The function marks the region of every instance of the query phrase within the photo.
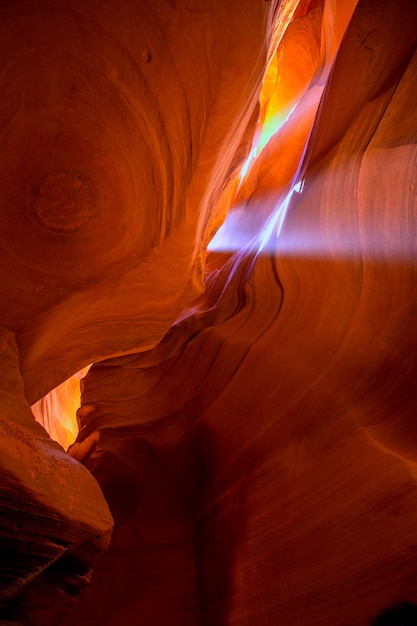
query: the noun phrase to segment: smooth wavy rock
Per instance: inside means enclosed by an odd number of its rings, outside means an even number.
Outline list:
[[[0,622],[18,624],[59,624],[91,576],[91,569],[108,542],[112,524],[109,510],[96,483],[86,470],[48,439],[45,432],[37,426],[28,407],[80,368],[107,357],[148,349],[158,343],[181,312],[202,293],[205,250],[212,229],[214,203],[249,149],[277,2],[212,3],[201,0],[177,4],[167,0],[93,3],[77,0],[4,1],[0,7],[0,121],[1,153],[0,282],[2,327],[17,339],[11,378],[2,400],[7,406],[1,462],[5,482],[1,518],[5,547],[11,546],[1,565],[5,573]],[[94,436],[82,447],[91,450],[96,440]]]
[[[3,2],[0,8],[2,101],[0,106],[2,203],[0,262],[1,266],[2,324],[18,335],[22,373],[31,404],[80,368],[103,358],[156,345],[185,305],[203,290],[202,269],[213,204],[245,148],[241,143],[257,103],[276,3],[245,0],[237,5],[202,0],[177,4],[167,0],[117,3],[95,3],[82,0],[42,0],[38,2]]]
[[[4,383],[6,408],[14,424],[5,434],[5,503],[13,492],[19,511],[4,517],[6,540],[30,541],[31,561],[21,555],[27,544],[18,543],[5,569],[9,623],[117,626],[143,624],[179,626],[321,626],[326,625],[367,626],[383,606],[402,600],[417,603],[417,455],[415,382],[417,367],[417,203],[417,5],[413,0],[275,1],[98,2],[5,2],[1,8],[3,32],[2,171],[7,209],[0,227],[4,325],[16,333],[22,379],[15,363]],[[78,438],[67,455],[43,440],[26,404],[94,360],[82,385]],[[289,114],[243,181],[236,177],[261,119],[276,100]],[[113,537],[80,601],[66,617],[58,611],[62,591],[70,602],[85,581],[83,567],[96,559],[94,534],[99,526],[104,547],[110,525],[94,476],[114,518]],[[230,208],[234,236],[205,258],[205,247]],[[276,89],[258,104],[260,82],[276,39]],[[66,465],[86,482],[62,481]],[[51,607],[51,572],[58,590]],[[25,441],[13,433],[29,428]],[[10,259],[19,250],[12,273]],[[23,539],[17,523],[26,523]]]
[[[271,236],[259,256],[255,244],[228,260],[212,259],[204,296],[189,317],[173,328],[156,350],[112,360],[93,366],[84,383],[79,442],[95,436],[99,443],[83,460],[101,484],[115,518],[115,539],[97,569],[96,576],[69,624],[85,626],[99,622],[107,626],[122,622],[252,626],[281,623],[302,626],[321,626],[326,623],[365,626],[384,605],[403,599],[417,601],[416,556],[417,451],[415,434],[417,342],[416,337],[416,99],[417,60],[416,5],[407,3],[364,1],[358,4],[337,55],[319,107],[307,149],[299,171],[304,186],[292,195],[280,237]],[[263,210],[264,188],[257,199],[256,186],[249,196],[249,211]],[[282,193],[279,178],[275,194]]]

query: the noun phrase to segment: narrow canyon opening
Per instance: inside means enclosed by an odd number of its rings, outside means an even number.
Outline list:
[[[60,444],[66,451],[76,440],[79,430],[77,418],[77,411],[81,405],[81,380],[85,377],[91,366],[87,366],[75,374],[55,388],[33,405],[30,407],[37,422],[43,426],[51,438]]]

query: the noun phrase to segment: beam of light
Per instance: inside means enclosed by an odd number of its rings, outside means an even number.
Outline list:
[[[267,253],[272,245],[272,233],[280,234],[294,193],[302,193],[304,184],[301,179],[306,168],[303,163],[321,96],[342,38],[358,0],[344,0],[343,4],[335,0],[326,1],[322,15],[320,40],[321,49],[317,66],[311,75],[307,74],[305,86],[297,89],[297,81],[293,84],[285,79],[285,74],[280,71],[280,47],[289,26],[296,16],[301,3],[297,0],[290,0],[280,4],[268,57],[268,62],[260,95],[260,115],[249,155],[239,174],[236,195],[240,204],[231,205],[228,216],[208,246],[209,251],[235,252],[247,244],[252,249],[258,240],[260,252]],[[297,139],[298,126],[311,117],[311,125],[304,148],[293,178],[293,184],[285,198],[274,209],[272,197],[263,199],[251,197],[263,175],[269,176],[267,159],[263,157],[260,167],[252,167],[273,138],[279,144],[278,132],[282,130],[283,149],[287,149],[286,137],[292,132]],[[277,180],[276,194],[282,193],[282,182]],[[271,153],[280,158],[276,148],[272,146]],[[286,233],[284,242],[280,242],[279,249],[284,246],[288,238]],[[301,11],[310,9],[312,2],[306,7],[301,6]],[[287,64],[293,60],[283,59]],[[294,59],[295,68],[298,58]]]
[[[251,150],[239,173],[239,188],[248,175],[253,164],[270,141],[286,123],[290,120],[300,101],[300,99],[297,101],[286,115],[281,112],[276,113],[272,116],[266,119],[264,123],[258,128],[255,134]]]
[[[278,90],[287,89],[280,82],[279,56],[277,52],[287,30],[299,6],[299,0],[293,0],[281,4],[277,18],[268,57],[268,62],[260,95],[261,111],[249,154],[238,175],[235,196],[237,196],[243,184],[250,179],[252,167],[273,138],[283,129],[292,124],[294,131],[299,117],[305,114],[305,103],[309,98],[309,87],[303,93],[299,92],[296,100],[293,95],[289,95],[284,106],[277,110],[273,95]],[[208,251],[235,251],[247,244],[252,248],[258,236],[259,251],[266,249],[266,243],[275,228],[280,232],[293,192],[291,187],[288,194],[277,208],[271,207],[272,211],[267,209],[268,200],[261,212],[265,215],[266,222],[259,233],[260,224],[256,216],[244,215],[245,208],[243,203],[237,206],[232,203],[225,221],[208,246]],[[318,98],[313,108],[317,109],[319,102]],[[299,166],[297,172],[301,171]],[[303,105],[299,107],[301,101]]]
[[[259,156],[259,155],[269,142],[277,133],[290,119],[297,107],[301,99],[298,100],[291,108],[289,112],[285,115],[281,112],[278,112],[271,116],[266,118],[261,130],[258,141],[256,155]]]
[[[234,207],[228,214],[224,223],[219,229],[208,245],[208,251],[234,252],[241,249],[244,246],[254,237],[251,228],[250,220],[244,218],[244,206],[242,207]]]
[[[281,232],[282,228],[289,205],[294,193],[300,193],[302,182],[301,180],[293,186],[291,188],[284,200],[278,205],[269,221],[260,236],[260,241],[258,248],[259,254],[267,246],[274,232],[277,239]]]
[[[248,156],[248,157],[243,165],[239,175],[239,183],[244,180],[247,175],[250,168],[253,162],[257,157],[258,156],[257,151],[257,147],[255,146],[257,145],[253,146]]]
[[[245,254],[245,250],[257,250],[257,253],[272,254],[279,248],[280,253],[289,254],[323,254],[323,245],[320,232],[314,233],[310,228],[309,232],[293,234],[282,231],[285,219],[295,195],[303,192],[304,180],[300,179],[302,158],[287,195],[274,207],[270,199],[266,199],[266,221],[262,227],[255,211],[247,212],[245,203],[232,206],[224,223],[208,246],[208,251],[219,251]],[[300,4],[299,0],[287,0],[280,3],[273,33],[272,41],[268,54],[268,62],[264,78],[264,84],[260,95],[261,112],[251,149],[238,177],[237,190],[250,176],[252,166],[268,144],[292,119],[296,111],[299,118],[300,114],[299,102],[305,97],[303,93],[284,93],[285,107],[276,111],[271,94],[279,88],[285,90],[284,86],[279,84],[279,61],[277,50]],[[80,381],[86,374],[89,367],[82,370],[51,392],[31,407],[36,420],[42,424],[52,438],[60,443],[66,451],[75,440],[78,433],[77,410],[80,405]],[[345,0],[343,4],[336,0],[326,0],[324,25],[327,25],[325,46],[327,71],[323,71],[320,80],[324,85],[345,28],[358,0]],[[343,233],[346,250],[357,243],[353,235],[347,244],[349,237]],[[339,32],[334,36],[333,13],[338,15]],[[342,4],[344,8],[342,21],[338,13]],[[343,254],[343,246],[339,245],[338,251]],[[335,238],[339,239],[339,233],[335,232]],[[189,314],[183,313],[181,320]],[[300,98],[293,104],[296,98]]]
[[[241,206],[238,211],[232,211],[226,220],[224,227],[220,229],[211,243],[210,250],[216,252],[234,254],[239,250],[249,249],[258,254],[282,257],[325,259],[354,262],[360,259],[370,263],[385,263],[414,266],[417,237],[417,228],[411,227],[415,222],[415,199],[405,193],[400,212],[395,200],[385,208],[386,219],[382,221],[373,206],[357,206],[354,191],[350,200],[345,200],[349,209],[345,216],[348,219],[341,220],[337,195],[332,203],[328,203],[324,215],[320,210],[320,198],[310,194],[310,185],[320,187],[320,180],[316,177],[313,184],[312,178],[306,181],[302,178],[298,178],[282,201],[278,202],[264,226],[259,229],[259,221],[245,219],[245,207]],[[301,212],[302,220],[297,220],[298,202],[304,202]],[[294,211],[294,218],[289,222],[285,219],[290,211]],[[306,219],[305,204],[309,204],[310,218]],[[257,213],[252,207],[252,215]],[[409,191],[414,191],[412,184]],[[260,206],[263,199],[259,198]],[[343,173],[338,174],[343,179]]]
[[[300,99],[292,106],[290,110],[275,110],[271,105],[267,94],[268,90],[267,85],[273,85],[276,91],[279,76],[277,51],[281,42],[299,7],[300,0],[289,0],[280,4],[268,53],[267,65],[263,79],[263,86],[260,95],[260,99],[262,114],[262,118],[258,119],[258,125],[255,132],[251,150],[239,174],[239,186],[248,175],[254,162],[271,139],[289,119],[293,113]]]
[[[291,200],[295,194],[301,194],[304,187],[304,180],[299,180],[292,186],[283,200],[277,204],[263,227],[260,230],[256,215],[251,217],[245,214],[245,207],[235,207],[229,213],[224,224],[217,232],[215,236],[211,241],[208,247],[208,251],[227,252],[235,252],[247,246],[250,248],[256,247],[258,253],[270,251],[271,246],[275,245],[271,239],[274,234],[277,239],[279,237]]]
[[[78,434],[78,423],[76,415],[78,409],[81,403],[81,396],[80,381],[84,378],[91,366],[89,365],[75,374],[33,405],[31,408],[35,418],[45,429],[52,439],[56,441],[66,450],[73,444]]]

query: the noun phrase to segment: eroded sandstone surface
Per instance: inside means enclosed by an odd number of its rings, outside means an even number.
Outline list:
[[[173,2],[46,2],[3,2],[2,11],[2,213],[0,260],[3,305],[2,428],[2,544],[8,555],[1,573],[6,586],[0,604],[1,623],[10,624],[226,626],[327,625],[365,626],[382,607],[398,600],[417,601],[417,435],[415,430],[417,350],[416,318],[417,138],[417,5],[410,0],[309,1]],[[29,407],[71,375],[93,362],[82,386],[78,437],[66,454],[34,420]]]

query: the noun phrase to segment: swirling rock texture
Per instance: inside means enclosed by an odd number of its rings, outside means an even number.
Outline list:
[[[105,356],[152,346],[162,337],[183,308],[203,290],[201,253],[207,241],[211,206],[245,144],[244,133],[257,103],[273,14],[272,4],[246,1],[236,8],[205,2],[145,2],[103,3],[51,0],[34,4],[26,1],[2,3],[2,124],[3,134],[2,179],[5,210],[1,225],[2,249],[2,293],[6,304],[3,325],[18,333],[21,367],[31,404],[78,369]]]
[[[3,305],[2,438],[2,527],[7,559],[3,568],[2,624],[141,624],[267,626],[274,624],[365,626],[382,606],[401,599],[417,602],[417,455],[415,374],[417,369],[416,308],[417,4],[410,0],[280,3],[242,0],[238,3],[184,2],[3,2],[2,7],[2,171],[1,272]],[[68,376],[94,361],[84,381],[77,440],[66,455],[33,420],[28,407]],[[236,177],[260,126],[277,105],[283,121],[243,181]],[[107,504],[115,521],[112,539],[77,607],[72,605],[110,539],[112,521]],[[277,73],[258,102],[262,78],[272,53]],[[230,209],[217,249],[206,255],[206,245]]]

